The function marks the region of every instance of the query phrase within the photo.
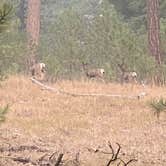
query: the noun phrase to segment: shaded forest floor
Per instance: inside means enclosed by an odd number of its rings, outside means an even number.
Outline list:
[[[132,166],[166,166],[166,114],[162,113],[158,121],[148,104],[154,97],[166,97],[166,88],[156,87],[145,87],[137,86],[132,90],[130,85],[126,85],[122,86],[114,83],[107,83],[80,81],[60,81],[50,86],[62,89],[69,92],[80,93],[99,93],[116,94],[135,95],[145,90],[149,94],[140,100],[134,99],[125,99],[109,97],[75,97],[67,95],[53,93],[42,89],[37,85],[32,83],[29,79],[22,76],[11,77],[2,84],[0,90],[0,106],[10,105],[10,109],[5,122],[0,125],[0,166],[34,165],[31,163],[24,164],[23,162],[15,161],[10,158],[15,157],[29,158],[32,161],[36,161],[42,157],[49,158],[55,151],[56,154],[63,153],[64,155],[63,161],[72,161],[78,153],[80,165],[89,166],[105,166],[112,155],[99,152],[94,152],[96,148],[106,152],[111,152],[107,144],[110,140],[115,150],[117,147],[115,143],[118,142],[122,148],[119,154],[124,161],[134,158],[139,161],[129,164]],[[69,162],[66,162],[66,165],[73,165]]]

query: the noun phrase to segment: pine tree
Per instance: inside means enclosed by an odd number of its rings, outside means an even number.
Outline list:
[[[36,52],[38,45],[39,41],[40,29],[40,7],[41,3],[40,0],[28,0],[28,7],[27,22],[26,27],[27,31],[28,45],[28,51],[29,49],[28,56],[29,56],[28,58],[27,65],[28,69],[35,63],[37,58],[36,57]]]
[[[10,15],[11,15],[13,7],[8,3],[3,3],[1,4],[0,5],[0,33],[6,30],[9,26]]]
[[[20,31],[25,31],[26,27],[26,21],[25,23],[26,19],[26,14],[27,0],[21,0],[19,4],[19,8],[17,12],[17,16],[20,20],[20,26],[19,27]]]
[[[159,0],[147,0],[147,14],[148,30],[148,38],[149,50],[151,54],[152,55],[154,56],[158,64],[161,64],[161,60],[160,45],[160,33],[159,18],[160,20],[159,15]]]

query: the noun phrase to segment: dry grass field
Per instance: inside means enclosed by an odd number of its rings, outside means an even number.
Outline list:
[[[104,154],[101,152],[94,152],[88,149],[98,149],[102,151],[111,152],[107,144],[109,140],[116,150],[116,141],[122,146],[119,156],[125,161],[135,158],[139,161],[130,163],[131,166],[166,166],[166,114],[161,114],[159,121],[148,105],[149,101],[157,97],[166,97],[166,88],[156,87],[146,87],[136,86],[132,90],[130,85],[126,85],[122,86],[118,84],[110,83],[104,83],[92,81],[60,81],[55,84],[50,86],[70,92],[79,93],[96,93],[132,95],[136,95],[144,90],[148,95],[140,99],[131,99],[114,97],[96,96],[79,96],[75,97],[63,94],[57,94],[43,89],[39,86],[35,84],[29,79],[22,76],[12,76],[2,84],[0,90],[0,107],[10,104],[10,111],[8,112],[6,121],[0,125],[0,166],[33,165],[29,163],[25,164],[10,159],[13,157],[27,157],[34,161],[38,159],[45,154],[48,156],[55,152],[60,153],[64,153],[64,161],[74,158],[79,151],[79,160],[81,166],[106,166],[107,162],[111,158],[111,154]],[[115,162],[113,165],[116,166]],[[68,165],[73,165],[68,163]]]

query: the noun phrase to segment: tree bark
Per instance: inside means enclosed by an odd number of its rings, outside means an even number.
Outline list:
[[[19,5],[19,9],[17,13],[18,18],[20,19],[20,23],[19,30],[21,31],[25,31],[26,27],[26,21],[25,23],[26,17],[26,10],[25,12],[27,5],[26,3],[28,2],[25,0],[21,0]]]
[[[159,0],[147,0],[147,21],[148,25],[147,23],[148,31],[148,40],[149,50],[152,56],[154,56],[156,60],[159,65],[161,64],[161,60],[160,43],[160,31],[159,18],[160,20],[159,15]]]
[[[41,3],[40,0],[28,0],[28,8],[27,21],[26,28],[27,32],[28,46],[28,53],[29,55],[27,64],[29,69],[37,60],[36,53],[39,42],[40,28],[40,7]]]

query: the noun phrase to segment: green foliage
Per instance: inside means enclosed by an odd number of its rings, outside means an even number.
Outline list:
[[[71,10],[67,10],[59,16],[56,20],[55,24],[54,25],[50,27],[50,36],[41,36],[43,37],[42,44],[40,50],[40,54],[42,55],[42,59],[47,63],[49,67],[49,71],[53,73],[57,73],[58,70],[63,72],[60,74],[68,76],[73,72],[74,72],[76,66],[78,68],[80,64],[78,63],[80,62],[83,55],[82,52],[84,51],[81,45],[81,41],[80,38],[84,36],[84,25],[78,13],[74,12]],[[44,42],[47,41],[47,43]]]
[[[4,32],[7,28],[8,30],[10,17],[11,16],[13,7],[12,6],[10,3],[3,2],[5,3],[0,4],[0,33]]]
[[[25,45],[24,36],[21,36],[20,33],[17,33],[10,32],[6,33],[3,33],[0,37],[0,41],[3,41],[1,45],[0,46],[0,75],[14,74],[20,72],[24,67],[25,47],[26,49]]]
[[[166,42],[166,17],[165,19],[163,18],[161,19],[160,20],[160,29],[161,43],[162,56],[163,56],[164,63],[166,63],[166,58],[165,60],[166,55],[165,57],[166,53],[166,46],[165,48]]]
[[[2,107],[0,107],[0,123],[4,121],[5,121],[6,117],[5,117],[7,113],[9,110],[9,105],[7,104],[6,106]]]
[[[155,62],[153,58],[147,56],[147,49],[146,47],[147,43],[146,39],[146,35],[137,35],[130,27],[128,23],[124,23],[122,18],[118,14],[113,6],[106,1],[104,1],[101,5],[97,6],[94,13],[90,14],[83,14],[76,10],[72,8],[68,8],[64,10],[56,17],[54,25],[50,25],[48,33],[42,35],[41,40],[42,38],[41,46],[39,52],[42,58],[47,64],[49,68],[49,72],[56,73],[57,70],[60,70],[62,75],[66,75],[67,76],[72,75],[75,77],[81,74],[82,66],[81,67],[82,62],[90,63],[90,67],[101,67],[105,68],[108,78],[113,80],[117,80],[119,72],[117,65],[118,64],[124,63],[126,67],[126,70],[133,70],[137,71],[141,79],[148,77],[150,77],[152,73],[155,69]]]
[[[7,75],[19,72],[23,67],[23,58],[25,50],[25,45],[24,38],[25,39],[24,35],[18,32],[17,27],[17,22],[15,17],[14,16],[14,6],[13,8],[14,3],[13,2],[8,0],[8,1],[3,0],[0,4],[0,43],[1,41],[0,50],[0,81],[6,79]]]
[[[0,43],[1,41],[0,50],[0,81],[2,81],[6,78],[8,74],[12,74],[20,71],[21,67],[21,64],[23,67],[23,58],[22,58],[24,54],[23,53],[25,50],[24,43],[23,39],[24,39],[23,35],[20,33],[15,29],[16,23],[13,22],[15,21],[13,15],[14,10],[13,6],[14,5],[9,2],[11,1],[2,1],[0,4]]]
[[[165,16],[166,0],[160,0],[161,21],[161,34],[163,63],[160,69],[156,68],[155,60],[148,55],[147,33],[146,24],[146,4],[144,0],[137,1],[135,0],[104,0],[99,5],[99,0],[67,0],[51,0],[48,2],[41,0],[41,35],[40,46],[38,52],[39,59],[47,64],[49,75],[56,75],[57,73],[64,78],[79,78],[83,75],[82,68],[82,62],[87,62],[90,68],[94,68],[101,67],[105,69],[108,79],[114,80],[118,80],[120,72],[117,64],[124,63],[126,70],[131,71],[135,70],[138,74],[140,80],[146,80],[150,81],[152,77],[154,77],[158,71],[162,71],[162,78],[166,76],[165,58],[166,52],[165,46],[166,42],[165,36],[166,30]],[[0,69],[5,73],[16,73],[22,71],[24,68],[25,54],[25,36],[16,31],[19,25],[18,19],[14,17],[14,21],[11,21],[11,31],[0,36],[0,40],[2,44],[0,47]],[[13,9],[19,10],[18,4],[22,1],[18,0],[13,0],[12,4],[17,7]],[[27,11],[27,0],[25,0],[25,11]]]
[[[146,33],[147,29],[146,30],[147,25],[146,27],[147,22],[146,17],[146,8],[147,10],[146,4],[146,0],[109,0],[110,2],[110,3],[114,4],[115,7],[118,12],[119,13],[121,14],[125,21],[127,21],[132,28],[135,32],[140,34],[145,33]],[[159,0],[160,4],[160,16],[163,20],[164,19],[166,18],[166,12],[165,14],[166,8],[166,0]]]
[[[150,102],[150,106],[154,112],[154,113],[157,117],[158,119],[161,113],[162,112],[166,112],[166,100],[162,98],[158,99],[160,100],[154,99]]]

